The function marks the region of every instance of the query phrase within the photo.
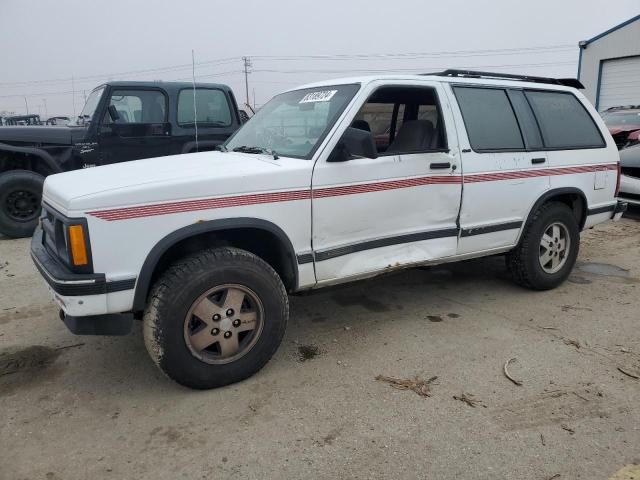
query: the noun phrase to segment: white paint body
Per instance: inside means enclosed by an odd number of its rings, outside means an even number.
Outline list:
[[[107,282],[137,278],[144,262],[155,245],[172,232],[202,221],[247,217],[268,221],[278,226],[288,236],[296,254],[316,254],[315,261],[298,264],[298,289],[307,289],[373,275],[410,265],[441,263],[507,251],[517,244],[522,227],[465,237],[459,234],[361,250],[318,261],[318,253],[389,237],[460,228],[470,229],[526,220],[538,198],[551,189],[569,187],[582,190],[590,209],[615,205],[617,148],[597,113],[578,91],[561,86],[535,85],[548,90],[571,91],[584,103],[606,141],[606,148],[541,152],[548,160],[544,165],[530,165],[531,152],[480,154],[472,152],[451,84],[469,84],[531,88],[529,83],[508,81],[417,76],[389,76],[347,79],[305,86],[310,87],[356,83],[362,86],[321,143],[311,160],[281,157],[275,161],[271,155],[222,152],[207,152],[141,160],[54,175],[46,178],[43,201],[68,217],[87,219],[95,273],[105,273]],[[391,155],[333,163],[326,161],[341,136],[374,89],[387,85],[408,85],[434,87],[438,95],[448,139],[448,152]],[[66,297],[55,295],[67,313],[76,316],[126,312],[132,309],[134,289],[101,295]],[[211,201],[219,202],[216,207],[112,220],[95,216],[110,210],[158,208],[178,202]],[[432,184],[345,195],[324,195],[336,189],[436,177],[436,184]],[[540,170],[538,177],[465,183],[466,176],[528,171]],[[238,204],[236,199],[263,195],[290,196],[303,191],[296,200]],[[554,168],[594,166],[594,172],[545,175]],[[611,212],[588,216],[585,228],[610,219]],[[449,162],[453,169],[430,171],[431,162]],[[224,207],[225,198],[235,204]]]

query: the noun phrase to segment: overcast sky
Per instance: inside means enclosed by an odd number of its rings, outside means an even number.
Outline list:
[[[195,49],[197,81],[231,84],[240,103],[245,99],[241,56],[252,56],[253,72],[249,76],[250,100],[262,104],[278,91],[311,81],[381,71],[425,72],[450,67],[474,67],[490,70],[552,76],[576,76],[578,41],[588,39],[639,13],[639,0],[540,0],[523,2],[515,0],[392,0],[253,1],[175,0],[153,1],[117,0],[0,0],[0,30],[3,40],[0,50],[0,109],[25,113],[25,94],[30,112],[44,114],[45,98],[48,115],[73,114],[73,90],[77,114],[81,110],[85,93],[106,80],[189,80],[191,75],[191,50]]]

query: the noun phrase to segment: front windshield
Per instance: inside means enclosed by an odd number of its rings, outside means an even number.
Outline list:
[[[603,115],[603,119],[606,125],[609,126],[634,125],[632,126],[640,125],[640,112],[635,112],[615,113],[614,112]]]
[[[79,120],[82,122],[85,121],[89,121],[93,119],[93,115],[97,107],[105,87],[100,87],[92,92],[87,99],[85,104],[79,116]]]
[[[318,146],[358,90],[360,85],[347,85],[325,86],[291,91],[276,96],[263,107],[225,144],[226,150],[258,149],[275,152],[279,155],[304,159],[310,159]]]

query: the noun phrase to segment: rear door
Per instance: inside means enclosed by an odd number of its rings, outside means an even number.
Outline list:
[[[116,88],[111,91],[107,105],[114,107],[118,114],[118,118],[114,121],[106,109],[99,129],[100,163],[107,164],[125,161],[169,155],[171,140],[171,126],[168,120],[168,98],[164,91],[152,88],[138,89],[124,89]]]
[[[498,86],[452,85],[453,109],[458,125],[465,127],[459,129],[459,139],[462,151],[463,189],[460,216],[460,238],[458,246],[458,254],[495,250],[514,245],[531,206],[549,187],[549,178],[546,171],[547,154],[544,150],[538,126],[522,90]]]
[[[314,170],[312,195],[313,217],[313,242],[317,280],[322,282],[362,275],[403,265],[455,255],[457,240],[456,218],[459,210],[461,189],[457,153],[452,153],[450,147],[457,152],[453,119],[440,85],[432,81],[420,85],[381,85],[370,87],[365,104],[348,121],[353,127],[371,131],[379,151],[378,159],[356,158],[343,162],[318,161]]]

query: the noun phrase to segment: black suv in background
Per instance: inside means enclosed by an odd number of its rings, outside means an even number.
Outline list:
[[[193,84],[169,82],[132,82],[118,81],[102,85],[93,90],[77,120],[65,126],[21,126],[0,128],[0,234],[12,237],[30,236],[37,223],[40,212],[41,194],[45,176],[56,173],[132,160],[214,149],[236,131],[245,119],[241,115],[232,91],[227,85],[195,83],[195,106]]]

